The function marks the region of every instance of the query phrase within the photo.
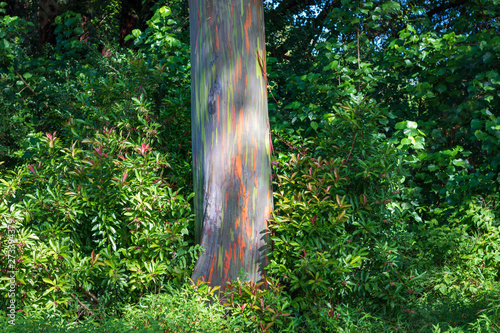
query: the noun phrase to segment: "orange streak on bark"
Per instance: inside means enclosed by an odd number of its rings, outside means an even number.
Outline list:
[[[237,230],[239,225],[239,219],[240,218],[236,219],[235,224],[235,230]]]
[[[247,201],[248,197],[247,188],[245,186],[242,186],[241,191],[241,195],[244,201],[245,205],[245,207],[248,206],[246,205],[248,200]],[[243,183],[241,184],[243,185]]]
[[[249,2],[247,12],[246,21],[244,25],[245,36],[246,42],[246,48],[248,54],[250,48],[249,37],[249,31],[251,27],[252,22],[251,19],[251,6]]]
[[[235,163],[235,167],[236,175],[240,184],[239,184],[241,187],[242,183],[242,175],[243,177],[242,168],[241,157],[239,154],[236,158]]]
[[[242,145],[244,129],[243,127],[244,125],[243,108],[242,106],[239,110],[238,117],[238,122],[235,129],[236,133],[237,153],[241,168],[242,159],[241,161],[242,151]],[[242,180],[242,178],[239,179]]]
[[[237,240],[239,252],[239,258],[241,261],[243,265],[244,263],[244,256],[245,246],[244,237],[243,239],[241,232],[238,236],[238,242]],[[236,251],[235,253],[235,258],[236,256]]]
[[[246,88],[248,85],[248,75],[246,75],[245,84],[245,92],[244,90],[245,98],[247,93],[247,88]]]
[[[236,253],[237,244],[235,243],[233,243],[233,246],[234,250],[233,248],[234,257],[233,255],[234,265],[237,265],[237,251]]]
[[[268,196],[267,200],[268,204],[266,205],[266,209],[265,211],[268,217],[270,217],[272,214],[273,210],[273,206],[268,203],[272,202],[272,187],[268,192]],[[267,227],[267,219],[265,223],[266,225],[266,229]]]
[[[218,30],[218,26],[216,26],[216,48],[218,52],[219,49],[219,41]]]
[[[236,129],[237,135],[238,154],[235,161],[236,173],[239,183],[239,188],[240,194],[239,199],[242,199],[239,203],[241,206],[241,221],[243,225],[243,229],[249,238],[251,233],[250,222],[248,216],[248,195],[247,190],[244,183],[243,174],[243,165],[245,162],[244,158],[245,156],[242,150],[241,144],[243,132],[244,121],[243,108],[241,108],[240,111],[238,124]]]
[[[255,177],[254,184],[255,188],[258,189],[258,177]]]
[[[234,130],[235,126],[236,114],[235,108],[235,106],[233,103],[232,108],[232,127]]]
[[[249,239],[250,237],[251,239],[251,228],[249,223],[247,223],[245,227],[245,233]]]
[[[247,235],[248,237],[249,230],[251,233],[251,222],[249,217],[248,206],[248,201],[250,200],[244,199],[244,202],[242,208],[242,219],[244,219],[245,228],[245,232]]]
[[[210,270],[208,282],[211,282],[212,280],[213,272],[215,264],[215,258],[216,254],[214,254],[212,258],[212,260]]]
[[[230,262],[232,255],[232,248],[229,244],[229,254],[226,249],[225,251],[224,249],[225,254],[224,255],[224,271],[225,277],[224,276],[225,281],[227,279],[228,271],[230,266]]]
[[[240,254],[240,260],[243,256],[244,257],[245,242],[244,238],[241,233],[239,236],[239,245],[241,250],[242,250]]]

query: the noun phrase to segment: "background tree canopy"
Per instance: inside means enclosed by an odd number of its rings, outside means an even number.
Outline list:
[[[108,0],[102,1],[6,1],[0,4],[0,249],[2,327],[14,332],[49,327],[51,331],[100,329],[157,331],[236,332],[385,332],[500,332],[500,232],[499,228],[500,108],[500,5],[498,0],[412,1],[264,1],[269,115],[273,145],[274,216],[269,223],[270,251],[267,258],[267,290],[247,279],[246,271],[216,294],[213,286],[189,279],[202,248],[194,242],[189,25],[187,1]],[[11,300],[15,299],[16,326],[8,326]]]

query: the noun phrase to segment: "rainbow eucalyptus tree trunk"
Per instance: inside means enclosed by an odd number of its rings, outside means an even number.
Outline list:
[[[224,286],[228,280],[236,279],[240,271],[248,273],[251,280],[258,281],[263,278],[263,269],[266,263],[266,238],[267,222],[273,208],[270,161],[270,134],[267,105],[267,83],[265,75],[265,41],[263,19],[263,2],[259,0],[190,0],[192,107],[192,131],[195,204],[195,232],[197,240],[207,249],[199,258],[193,274],[193,281],[201,277],[213,286]]]

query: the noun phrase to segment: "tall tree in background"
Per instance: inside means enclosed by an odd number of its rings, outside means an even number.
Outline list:
[[[202,278],[214,285],[223,286],[226,281],[237,278],[240,271],[247,273],[252,281],[262,280],[266,248],[265,232],[272,209],[272,192],[270,162],[271,152],[267,102],[267,82],[265,71],[265,47],[263,1],[190,0],[192,100],[192,135],[195,202],[195,237],[207,250],[199,257],[192,279]]]

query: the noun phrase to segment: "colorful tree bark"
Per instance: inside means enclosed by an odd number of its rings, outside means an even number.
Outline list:
[[[266,260],[266,238],[267,222],[273,208],[270,161],[271,157],[270,134],[267,105],[267,83],[265,71],[265,42],[263,18],[263,2],[254,0],[190,0],[192,104],[192,135],[195,202],[195,237],[205,248],[196,265],[193,275],[193,281],[202,278],[213,286],[223,286],[228,280],[236,279],[241,271],[248,273],[247,277],[254,281],[261,281]]]

